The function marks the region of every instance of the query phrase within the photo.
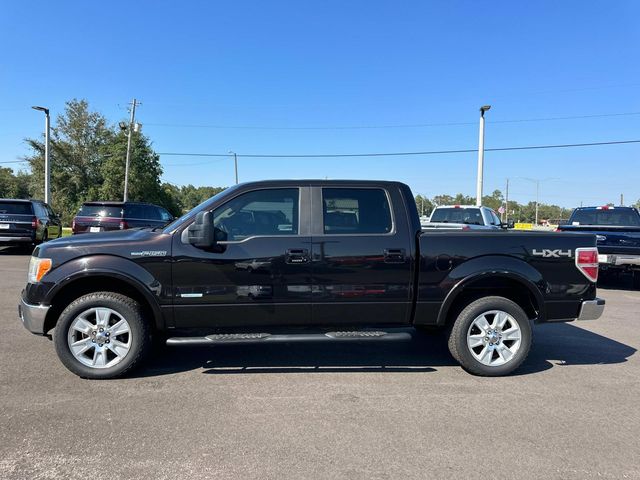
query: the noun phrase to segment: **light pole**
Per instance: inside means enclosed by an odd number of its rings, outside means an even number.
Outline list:
[[[45,114],[45,140],[44,163],[45,170],[44,183],[44,199],[45,203],[50,204],[50,160],[49,156],[50,120],[50,114],[49,109],[41,106],[32,106],[33,110],[43,111]]]
[[[239,183],[238,178],[238,172],[237,155],[235,152],[231,151],[228,152],[228,153],[233,155],[234,159],[235,175],[235,183],[237,184]]]
[[[485,105],[480,108],[479,142],[478,153],[478,164],[477,181],[476,204],[477,206],[481,206],[483,193],[483,174],[484,152],[484,137],[485,123],[484,114],[492,107],[489,105]]]

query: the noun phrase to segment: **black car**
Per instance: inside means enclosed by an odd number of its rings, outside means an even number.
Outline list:
[[[75,236],[36,247],[31,259],[28,280],[18,309],[23,323],[30,332],[45,336],[53,328],[54,345],[61,361],[73,372],[86,378],[110,378],[122,375],[141,362],[149,350],[151,338],[168,337],[167,345],[204,345],[323,341],[387,341],[409,339],[413,329],[444,329],[452,355],[468,372],[486,376],[507,375],[524,361],[530,349],[533,323],[597,319],[602,314],[605,301],[596,297],[598,258],[595,235],[543,232],[422,230],[413,194],[405,184],[387,181],[271,181],[233,185],[162,229],[142,229]]]
[[[162,227],[173,220],[173,216],[165,209],[159,206],[147,203],[129,202],[97,201],[83,203],[72,224],[72,234],[87,233],[96,233],[105,231],[122,230],[143,227]]]
[[[41,201],[35,200],[13,199],[0,199],[0,246],[19,246],[32,247],[49,239],[58,238],[62,235],[61,219],[55,214],[49,205]]]

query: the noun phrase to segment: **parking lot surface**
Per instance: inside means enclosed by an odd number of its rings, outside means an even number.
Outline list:
[[[0,257],[0,479],[177,479],[219,479],[344,478],[353,479],[524,478],[601,479],[640,478],[640,362],[637,352],[640,341],[640,294],[622,281],[598,290],[607,301],[606,313],[598,321],[535,326],[532,353],[516,374],[505,378],[473,378],[453,363],[442,337],[418,335],[412,341],[394,344],[358,343],[231,346],[164,349],[127,379],[88,382],[73,375],[60,364],[50,340],[27,333],[17,318],[17,302],[26,278],[28,256],[5,250]]]

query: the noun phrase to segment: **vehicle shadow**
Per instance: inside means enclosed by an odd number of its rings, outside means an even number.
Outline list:
[[[162,347],[144,368],[132,373],[133,377],[159,376],[202,368],[203,373],[215,375],[272,373],[375,372],[425,373],[436,371],[438,367],[458,365],[449,354],[444,335],[427,335],[417,331],[411,341],[385,342],[358,342],[269,344],[261,343],[238,345],[219,345],[207,347]],[[570,324],[547,324],[534,327],[534,344],[526,362],[513,374],[525,375],[542,372],[555,366],[590,365],[623,363],[637,351],[632,347]]]
[[[11,247],[0,247],[0,255],[21,256],[30,256],[33,250],[33,247],[9,246]]]
[[[633,291],[638,291],[633,286],[633,282],[631,274],[622,274],[624,275],[600,277],[597,284],[598,289],[609,290],[616,289],[614,290]]]

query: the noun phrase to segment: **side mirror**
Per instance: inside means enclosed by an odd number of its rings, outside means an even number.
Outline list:
[[[188,228],[188,242],[198,248],[210,248],[214,246],[216,242],[213,221],[213,214],[209,211],[203,211],[205,212],[200,212],[196,215],[195,220]]]
[[[504,223],[505,222],[501,223],[501,227],[505,229],[513,229],[515,226],[515,224],[513,220],[508,220],[508,222]]]

